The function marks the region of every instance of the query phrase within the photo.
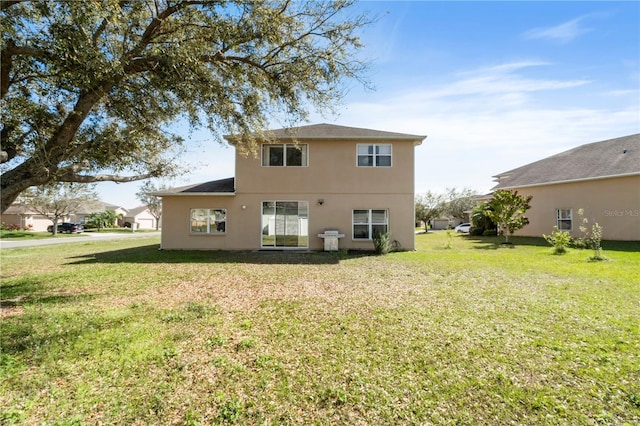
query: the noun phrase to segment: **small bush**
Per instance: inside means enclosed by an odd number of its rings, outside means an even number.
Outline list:
[[[489,229],[491,230],[487,230],[483,231],[482,235],[486,237],[494,237],[498,235],[498,233],[497,229]]]
[[[607,260],[602,253],[602,249],[601,244],[603,228],[596,222],[592,226],[592,231],[591,242],[592,248],[594,251],[594,255],[589,259],[592,261],[602,261]]]
[[[453,234],[451,229],[447,229],[446,231],[447,239],[447,243],[446,243],[444,248],[447,249],[452,249]]]
[[[578,249],[586,249],[590,247],[590,243],[588,239],[581,237],[573,239],[573,240],[571,244],[571,247]]]
[[[568,232],[559,230],[555,225],[554,229],[550,235],[544,235],[543,233],[543,238],[554,247],[554,254],[562,254],[566,253],[568,246],[572,243],[572,238]]]
[[[470,236],[482,236],[484,231],[484,229],[479,227],[471,227],[469,233]]]
[[[32,229],[32,225],[28,225],[27,228],[23,229],[20,225],[16,224],[5,224],[3,221],[0,226],[0,230],[13,231],[31,230]]]
[[[378,233],[374,235],[373,239],[374,249],[375,253],[381,255],[385,255],[392,251],[393,247],[393,244],[390,238],[390,234],[386,232]]]

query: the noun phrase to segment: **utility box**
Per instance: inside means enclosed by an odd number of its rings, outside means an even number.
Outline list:
[[[323,234],[318,234],[318,237],[324,239],[324,251],[339,251],[339,238],[342,238],[346,235],[339,233],[339,230],[325,230]]]

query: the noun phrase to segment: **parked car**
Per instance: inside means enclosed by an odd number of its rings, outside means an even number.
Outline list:
[[[469,233],[471,226],[471,224],[469,223],[463,223],[458,225],[453,229],[458,233]]]
[[[82,224],[68,222],[64,222],[57,225],[57,233],[81,233],[85,230]],[[50,225],[47,229],[48,232],[53,232],[53,225]]]

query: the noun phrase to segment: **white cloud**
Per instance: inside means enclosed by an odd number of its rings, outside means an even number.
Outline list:
[[[478,69],[457,74],[459,78],[449,83],[436,87],[432,86],[416,87],[409,92],[395,96],[399,103],[412,104],[432,101],[445,102],[458,108],[460,103],[455,104],[455,99],[463,99],[467,102],[469,96],[483,97],[487,103],[495,102],[499,105],[507,104],[511,105],[525,103],[531,94],[541,91],[549,91],[579,87],[592,82],[584,79],[576,80],[535,79],[522,76],[517,71],[536,66],[551,65],[544,62],[518,62],[503,64],[492,67]]]
[[[538,28],[531,29],[523,34],[524,38],[529,39],[541,39],[555,41],[562,43],[567,43],[572,41],[583,34],[592,31],[591,29],[583,26],[582,22],[586,17],[580,17],[575,19],[574,19],[552,27]]]
[[[483,192],[494,186],[491,177],[496,174],[571,148],[582,144],[639,132],[637,105],[633,104],[612,109],[603,108],[595,96],[591,105],[571,104],[567,96],[563,96],[563,90],[588,84],[586,80],[531,79],[517,73],[532,65],[544,65],[537,62],[522,62],[502,65],[459,74],[447,84],[436,87],[425,86],[404,94],[392,95],[376,94],[366,102],[349,103],[341,113],[337,123],[359,127],[426,135],[427,139],[416,150],[416,192],[429,190],[442,191],[448,187],[470,187]],[[551,92],[551,99],[562,97],[566,106],[561,106],[542,95],[541,91]]]

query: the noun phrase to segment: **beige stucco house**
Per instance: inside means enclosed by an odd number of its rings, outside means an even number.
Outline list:
[[[526,214],[531,222],[515,235],[539,236],[552,233],[554,226],[568,231],[575,237],[580,236],[578,209],[584,209],[584,216],[590,223],[597,222],[603,227],[603,238],[610,240],[625,240],[640,241],[640,134],[628,136],[587,144],[500,174],[494,177],[498,183],[493,189],[515,189],[520,194],[533,196],[530,209]]]
[[[157,193],[163,200],[162,249],[238,250],[243,249],[259,249],[266,250],[301,249],[320,250],[324,248],[324,240],[317,235],[333,229],[344,235],[339,241],[339,248],[356,249],[373,249],[372,238],[375,233],[387,231],[406,250],[414,250],[414,149],[426,136],[421,136],[325,124],[298,127],[293,133],[284,129],[272,131],[278,143],[261,143],[258,156],[236,154],[236,177],[177,188]],[[234,138],[226,137],[231,144]]]
[[[70,221],[78,223],[85,224],[89,219],[92,214],[99,213],[106,211],[114,211],[119,218],[124,216],[128,211],[127,209],[121,206],[98,201],[85,205],[81,206],[76,212],[70,215]],[[119,219],[117,225],[120,226],[122,221]]]
[[[13,203],[6,211],[0,215],[0,220],[6,227],[16,227],[20,229],[29,230],[36,232],[46,232],[48,227],[52,225],[52,221],[47,217],[42,215],[26,204]],[[62,221],[69,221],[69,216],[60,219]]]
[[[131,224],[135,223],[138,230],[139,229],[156,229],[159,225],[157,219],[152,215],[147,206],[140,206],[127,211],[123,217],[123,222]]]

